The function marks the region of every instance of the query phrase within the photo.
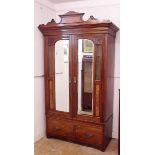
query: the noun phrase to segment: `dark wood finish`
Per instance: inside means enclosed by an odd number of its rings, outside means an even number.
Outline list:
[[[47,130],[48,128],[47,132],[47,136],[50,137],[51,134],[53,136],[56,137],[70,138],[74,137],[74,126],[71,124],[73,123],[67,122],[64,120],[48,120],[47,125]]]
[[[113,112],[114,78],[114,64],[115,48],[114,50],[116,32],[118,31],[118,27],[108,20],[100,21],[92,16],[85,22],[82,18],[85,13],[78,13],[72,11],[60,16],[61,19],[60,23],[56,23],[53,19],[45,25],[43,24],[38,27],[44,36],[44,60],[45,82],[45,91],[46,113],[46,129],[47,137],[52,137],[74,142],[94,147],[104,151],[110,140],[112,136],[112,120]],[[93,103],[93,115],[86,115],[84,114],[80,115],[77,113],[78,107],[78,94],[77,90],[78,80],[78,39],[88,39],[94,42],[93,71],[93,89],[92,93]],[[69,91],[70,95],[69,100],[69,113],[60,111],[56,111],[55,104],[55,45],[56,41],[64,39],[69,39],[69,79],[70,77]],[[89,96],[89,93],[84,95]],[[89,97],[85,97],[88,99]]]
[[[92,109],[92,93],[89,93],[85,92],[81,95],[83,95],[83,99],[82,106],[83,111],[91,111]]]
[[[108,143],[112,137],[112,134],[110,134],[109,131],[112,133],[112,124],[113,110],[113,106],[114,88],[114,62],[115,52],[114,54],[115,48],[115,38],[107,34],[106,34],[104,39],[105,39],[104,45],[103,49],[104,47],[103,59],[104,59],[103,63],[104,67],[102,73],[102,77],[104,82],[105,80],[104,86],[101,88],[103,89],[102,92],[104,92],[104,99],[102,100],[103,110],[104,117],[103,118],[103,122],[106,122],[105,128],[107,131],[104,136],[105,136],[105,145],[108,144]]]

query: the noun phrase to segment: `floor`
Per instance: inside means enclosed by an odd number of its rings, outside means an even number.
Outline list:
[[[105,152],[102,152],[98,150],[93,148],[80,145],[63,141],[56,139],[52,139],[42,138],[42,139],[35,143],[34,152],[35,152],[34,155],[118,155],[118,148],[117,150],[118,145],[118,141],[116,139],[112,139]]]

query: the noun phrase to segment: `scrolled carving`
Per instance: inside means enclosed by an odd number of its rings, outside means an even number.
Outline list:
[[[93,18],[95,17],[91,15],[90,18],[92,20],[97,20],[97,18]]]
[[[57,24],[53,18],[51,21],[46,24],[47,25],[56,25]]]
[[[100,21],[96,18],[93,18],[95,17],[91,15],[87,21],[92,22],[98,22]]]
[[[51,23],[56,23],[54,19],[53,20],[52,18]]]
[[[67,13],[63,15],[59,15],[61,19],[60,24],[66,24],[73,23],[77,23],[84,22],[83,19],[83,17],[84,13],[80,13],[72,11],[71,11],[67,12]]]
[[[48,46],[54,46],[57,41],[61,39],[57,38],[48,38]]]

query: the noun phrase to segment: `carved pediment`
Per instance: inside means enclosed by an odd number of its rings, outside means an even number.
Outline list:
[[[61,19],[60,24],[76,23],[84,22],[83,19],[83,17],[84,13],[80,13],[72,11],[71,11],[67,12],[67,13],[63,15],[59,15]]]
[[[65,16],[76,15],[83,14],[84,16],[84,13],[81,13],[73,11],[70,11],[62,15],[59,16]]]

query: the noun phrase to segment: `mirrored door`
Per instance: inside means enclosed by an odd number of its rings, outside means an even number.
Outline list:
[[[93,75],[94,57],[94,45],[93,41],[92,41],[88,39],[78,39],[78,89],[78,114],[93,115]]]
[[[69,40],[60,40],[56,42],[55,47],[55,100],[56,110],[59,111],[69,112]]]
[[[70,85],[69,81],[70,77],[70,71],[69,67],[70,61],[70,47],[69,49],[70,40],[68,39],[62,39],[55,41],[56,40],[52,40],[52,45],[49,45],[48,49],[49,55],[48,59],[49,65],[49,82],[48,80],[49,86],[49,101],[50,109],[53,110],[64,112],[69,112],[70,110]]]

